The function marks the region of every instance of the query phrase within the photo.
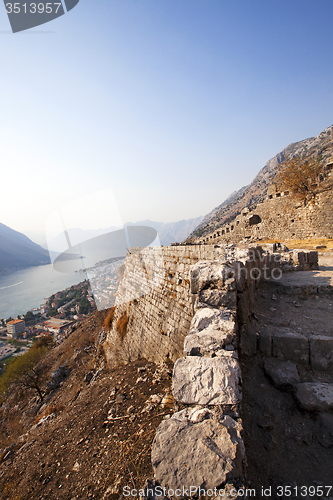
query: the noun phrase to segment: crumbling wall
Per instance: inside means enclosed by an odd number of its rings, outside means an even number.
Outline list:
[[[174,399],[187,407],[161,423],[157,430],[152,446],[152,462],[156,480],[152,486],[160,485],[167,489],[180,490],[193,488],[191,496],[198,494],[199,488],[203,491],[212,491],[219,488],[218,494],[224,498],[245,497],[244,479],[245,451],[242,435],[243,430],[241,415],[242,385],[240,365],[238,359],[239,338],[238,330],[243,328],[242,321],[246,321],[251,308],[244,308],[243,300],[239,300],[239,295],[250,300],[255,288],[264,280],[278,278],[285,264],[286,256],[266,252],[260,247],[241,250],[236,250],[232,262],[201,261],[190,267],[190,283],[195,313],[184,342],[183,357],[179,358],[174,365],[172,388]],[[302,262],[315,267],[316,252],[312,252],[311,258],[303,252],[293,256],[295,269],[302,268]],[[293,260],[288,260],[290,268]],[[179,493],[182,498],[187,495]]]
[[[305,205],[294,197],[293,193],[287,191],[281,192],[277,191],[274,185],[268,192],[267,200],[250,209],[246,208],[231,222],[219,228],[212,233],[198,239],[199,243],[211,244],[218,243],[236,243],[246,239],[255,240],[276,239],[274,240],[316,238],[333,238],[333,213],[332,209],[333,199],[333,171],[322,185],[315,198]]]
[[[252,291],[259,279],[268,279],[271,275],[272,269],[280,269],[281,274],[284,267],[302,269],[307,265],[306,260],[301,265],[293,253],[275,253],[258,250],[240,249],[226,245],[218,247],[198,245],[147,248],[132,248],[125,261],[125,271],[117,294],[115,310],[111,328],[107,335],[104,349],[109,366],[113,366],[142,357],[155,362],[161,362],[168,358],[175,362],[183,354],[183,343],[193,317],[196,298],[190,288],[190,266],[199,262],[213,261],[221,264],[232,263],[237,282],[238,298],[241,313],[240,324],[244,324],[251,308]],[[215,296],[205,291],[201,298],[203,303],[211,301],[214,307]]]

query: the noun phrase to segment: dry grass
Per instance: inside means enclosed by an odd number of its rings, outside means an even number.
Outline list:
[[[154,416],[138,428],[134,434],[124,441],[122,441],[118,449],[118,455],[117,459],[113,461],[112,465],[108,468],[108,474],[105,479],[104,488],[110,483],[110,479],[112,478],[114,484],[116,484],[121,471],[123,476],[127,471],[131,478],[132,486],[139,488],[146,481],[147,477],[144,472],[144,462],[150,459],[151,449],[152,443],[156,433],[156,427],[149,429],[148,422],[151,422],[157,418],[159,419],[167,414],[167,412],[154,415]]]
[[[37,416],[34,422],[34,424],[37,424],[42,418],[52,414],[52,413],[57,414],[64,409],[64,406],[59,404],[55,404],[48,407],[42,414]]]
[[[127,331],[127,327],[129,319],[129,318],[126,311],[118,318],[116,325],[117,332],[118,332],[122,340],[123,340],[125,336]]]
[[[319,250],[322,252],[328,252],[333,250],[333,239],[319,238],[309,238],[304,240],[298,239],[276,240],[267,240],[258,242],[258,244],[273,243],[279,243],[277,242],[283,243],[289,248],[299,248],[311,250],[315,250],[317,246],[327,246]]]
[[[108,314],[104,322],[104,326],[106,331],[108,331],[110,330],[114,319],[116,308],[117,307],[113,306],[108,313]]]

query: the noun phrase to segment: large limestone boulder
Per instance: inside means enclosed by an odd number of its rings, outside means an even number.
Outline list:
[[[218,261],[202,261],[190,267],[190,285],[192,294],[196,294],[203,289],[213,286],[215,288],[222,288],[226,280],[234,278],[234,270],[232,266],[226,264],[222,264]]]
[[[190,329],[188,333],[190,334],[199,332],[209,327],[226,332],[235,333],[236,329],[236,324],[234,320],[234,315],[231,311],[227,309],[217,310],[205,307],[197,311],[192,320]]]
[[[237,300],[236,283],[234,279],[231,279],[226,281],[222,289],[205,289],[199,292],[198,297],[196,301],[194,306],[195,310],[205,307],[218,308],[224,307],[232,310],[236,310]]]
[[[215,405],[219,404],[230,405],[234,405],[239,403],[241,399],[241,391],[240,387],[241,373],[236,352],[218,351],[220,355],[213,358],[208,358],[193,356],[178,359],[174,365],[172,391],[175,399],[180,402],[187,404]]]
[[[223,349],[226,345],[230,345],[236,337],[232,332],[224,332],[211,325],[206,328],[198,332],[194,331],[185,337],[184,344],[184,356],[211,356],[219,350]]]
[[[225,416],[221,420],[213,419],[213,414],[207,409],[191,409],[176,413],[169,419],[162,422],[158,428],[152,447],[152,463],[156,479],[161,486],[173,490],[180,489],[183,496],[190,496],[189,492],[184,492],[183,488],[188,489],[192,486],[200,487],[208,490],[219,486],[228,480],[238,478],[243,474],[244,446],[240,434],[241,426],[229,416]]]

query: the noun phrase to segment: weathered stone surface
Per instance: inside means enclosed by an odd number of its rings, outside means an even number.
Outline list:
[[[194,316],[191,323],[191,327],[188,333],[191,334],[200,332],[208,327],[212,327],[216,329],[225,332],[234,333],[236,329],[233,312],[224,309],[222,310],[217,310],[211,309],[206,307],[198,310]]]
[[[237,404],[241,398],[240,384],[241,374],[236,352],[218,351],[224,355],[213,358],[207,358],[192,356],[178,359],[175,364],[173,375],[173,394],[176,400],[183,403],[190,404],[206,404],[210,405],[223,404]]]
[[[221,330],[217,330],[214,326],[210,326],[205,329],[197,333],[190,334],[185,337],[184,346],[184,356],[200,356],[211,355],[217,351],[224,348],[226,345],[231,344],[235,337],[234,333],[226,332],[222,332]]]
[[[308,339],[301,334],[287,331],[288,332],[277,332],[273,335],[272,340],[272,352],[274,357],[281,359],[295,361],[293,362],[304,364],[309,364],[309,343]]]
[[[265,373],[269,376],[273,383],[275,387],[282,389],[290,387],[300,383],[300,378],[295,364],[289,361],[283,361],[278,359],[272,358],[267,358],[264,363],[264,367]]]
[[[109,368],[128,361],[129,352],[132,359],[144,357],[150,361],[161,363],[168,356],[173,362],[183,354],[184,339],[188,332],[193,315],[193,303],[191,299],[190,284],[190,270],[192,265],[198,265],[198,260],[202,259],[199,264],[206,266],[212,261],[223,267],[223,263],[225,251],[221,248],[207,247],[193,245],[186,246],[131,248],[125,262],[125,272],[119,287],[116,300],[117,307],[111,329],[106,334],[106,339],[103,346]],[[116,327],[118,319],[126,313],[129,319],[125,338],[121,339]],[[139,297],[137,290],[141,290]]]
[[[50,380],[47,384],[48,387],[52,390],[53,390],[59,387],[62,382],[66,379],[69,374],[69,370],[68,366],[64,365],[60,365],[51,375]]]
[[[192,407],[188,407],[174,414],[172,417],[180,421],[186,420],[193,423],[198,423],[204,420],[209,419],[214,419],[215,415],[214,411],[210,408],[203,408],[199,405]]]
[[[233,282],[229,286],[225,286],[222,290],[216,289],[207,289],[200,291],[195,307],[197,309],[209,306],[215,308],[221,307],[222,306],[234,310],[236,309],[237,297],[236,286],[234,280],[229,280]]]
[[[320,444],[325,448],[329,448],[333,446],[333,415],[325,413],[320,413],[317,419],[316,426],[316,436]]]
[[[326,383],[312,383],[308,382],[296,385],[296,399],[300,406],[304,409],[310,411],[318,411],[325,412],[333,409],[333,385]]]
[[[325,336],[311,336],[310,339],[310,362],[313,369],[322,371],[326,371],[333,372],[333,338]]]
[[[199,291],[199,286],[200,276],[201,270],[209,266],[210,262],[208,261],[200,261],[190,267],[190,290],[192,294],[197,294]]]
[[[226,417],[220,422],[207,418],[196,420],[188,420],[185,411],[174,414],[172,418],[162,422],[158,428],[152,447],[152,463],[156,479],[162,486],[170,489],[187,488],[195,486],[207,489],[213,489],[228,480],[234,479],[242,475],[242,464],[244,457],[244,446],[240,434],[240,426],[231,417]],[[209,410],[205,409],[200,412],[210,415]]]
[[[192,266],[191,265],[190,273],[191,293],[195,294],[204,288],[207,288],[212,285],[216,288],[222,288],[226,280],[234,277],[234,272],[233,267],[229,266],[218,261],[214,262],[209,262],[200,262]]]

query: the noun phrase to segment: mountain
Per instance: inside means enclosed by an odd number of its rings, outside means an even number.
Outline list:
[[[25,235],[12,229],[5,225],[0,223],[0,272],[7,270],[41,265],[50,263],[49,252],[32,241]]]
[[[161,245],[168,246],[170,243],[183,241],[198,225],[202,221],[203,217],[201,216],[196,218],[168,223],[156,222],[148,220],[140,221],[135,223],[129,222],[124,225],[127,226],[141,226],[152,227],[157,231]],[[76,228],[72,228],[67,231],[71,245],[74,246],[100,235],[115,231],[122,228],[112,226],[104,229],[90,230],[84,230]],[[64,252],[68,247],[64,233],[62,233],[47,243],[49,248],[49,249],[55,252]]]
[[[196,238],[211,233],[217,228],[233,220],[236,216],[240,214],[243,208],[253,206],[264,201],[266,197],[269,184],[273,181],[274,177],[279,169],[279,165],[288,157],[300,156],[315,157],[319,158],[322,162],[326,162],[333,154],[333,124],[317,136],[300,141],[289,145],[274,157],[267,162],[250,184],[233,193],[222,203],[205,216],[202,221],[191,234],[190,238]]]
[[[161,245],[167,246],[175,242],[180,242],[187,238],[188,236],[193,230],[196,227],[200,224],[203,218],[202,216],[199,217],[175,222],[167,223],[156,222],[148,220],[140,221],[134,224],[132,223],[127,223],[124,225],[138,225],[151,227],[155,229],[158,233],[159,238]]]

